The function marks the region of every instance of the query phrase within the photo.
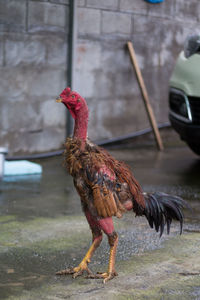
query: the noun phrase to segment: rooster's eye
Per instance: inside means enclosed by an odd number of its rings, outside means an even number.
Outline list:
[[[75,95],[70,96],[73,98],[75,98]]]

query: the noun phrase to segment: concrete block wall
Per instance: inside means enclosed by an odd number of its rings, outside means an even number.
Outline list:
[[[126,44],[129,39],[133,42],[137,57],[158,123],[168,122],[168,83],[178,54],[183,47],[184,41],[187,35],[198,29],[200,19],[200,2],[196,0],[190,2],[182,0],[167,0],[160,4],[150,4],[142,0],[108,0],[104,1],[86,0],[84,5],[78,11],[78,38],[76,72],[76,87],[87,99],[90,109],[89,136],[94,140],[115,137],[149,127],[149,121],[145,110],[136,78],[130,60]]]
[[[114,137],[148,127],[149,124],[133,69],[131,65],[126,43],[129,39],[133,42],[137,56],[157,119],[158,123],[168,122],[168,107],[167,100],[169,79],[176,58],[183,45],[186,36],[199,26],[200,6],[199,0],[190,0],[190,4],[183,0],[166,0],[161,4],[153,5],[141,0],[79,0],[77,25],[78,31],[76,62],[76,76],[75,87],[87,100],[90,111],[89,135],[92,140]],[[69,0],[0,0],[0,71],[1,75],[0,86],[0,145],[8,146],[10,154],[21,153],[42,152],[61,148],[65,137],[66,111],[62,106],[55,103],[54,99],[66,85],[68,36]]]
[[[67,1],[52,1],[0,0],[0,71],[1,75],[0,86],[0,145],[4,145],[8,147],[10,154],[16,153],[41,152],[55,149],[61,146],[61,141],[64,141],[66,116],[61,106],[56,105],[55,99],[66,84],[67,57],[68,21],[69,8]]]

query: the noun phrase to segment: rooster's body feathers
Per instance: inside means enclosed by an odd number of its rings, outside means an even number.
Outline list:
[[[122,213],[132,208],[137,215],[142,215],[144,211],[145,205],[144,197],[140,186],[134,177],[127,165],[115,159],[105,150],[93,144],[87,140],[86,142],[84,151],[81,150],[81,141],[78,139],[74,139],[68,138],[66,145],[65,160],[69,172],[74,178],[75,186],[80,196],[84,211],[87,208],[93,216],[106,217],[116,216],[121,217]]]

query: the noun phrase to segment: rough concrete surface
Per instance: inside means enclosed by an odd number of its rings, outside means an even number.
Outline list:
[[[200,198],[199,177],[199,158],[188,149],[184,147],[166,149],[163,153],[158,153],[155,149],[121,150],[113,150],[112,154],[119,159],[125,159],[142,185],[145,192],[158,190],[181,196],[190,203],[192,210],[186,210],[183,235],[179,236],[179,224],[173,221],[169,237],[165,233],[161,239],[155,231],[150,229],[145,218],[135,218],[132,212],[127,213],[123,218],[115,220],[115,227],[119,235],[116,269],[120,275],[104,285],[101,280],[86,279],[82,276],[74,279],[69,276],[59,277],[55,276],[55,272],[66,267],[77,265],[87,250],[91,240],[91,234],[87,223],[82,213],[79,199],[73,187],[71,177],[67,175],[61,165],[62,157],[38,161],[43,167],[43,176],[7,177],[0,184],[0,292],[0,299],[19,300],[25,300],[48,299],[52,300],[65,299],[115,299],[119,300],[132,299],[184,299],[200,299],[200,215],[199,202]],[[95,254],[90,265],[93,272],[106,270],[109,250],[106,237]]]

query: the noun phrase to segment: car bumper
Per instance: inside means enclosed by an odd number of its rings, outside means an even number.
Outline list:
[[[191,123],[185,123],[179,120],[178,120],[170,114],[169,113],[169,118],[172,126],[179,135],[180,135],[181,139],[182,139],[188,142],[200,143],[200,125],[195,125]]]

